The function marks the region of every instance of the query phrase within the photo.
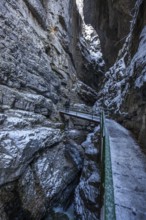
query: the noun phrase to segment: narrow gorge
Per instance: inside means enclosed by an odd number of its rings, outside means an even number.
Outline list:
[[[95,220],[100,219],[102,205],[101,200],[101,175],[100,152],[101,145],[99,120],[86,120],[60,113],[65,107],[67,112],[69,107],[74,110],[99,117],[103,109],[108,117],[115,120],[130,130],[141,147],[142,152],[146,153],[146,52],[146,2],[142,0],[44,0],[0,0],[0,7],[0,142],[0,220]]]

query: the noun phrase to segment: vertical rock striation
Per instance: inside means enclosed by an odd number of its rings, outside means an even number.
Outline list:
[[[98,94],[98,99],[97,106],[103,106],[109,110],[112,114],[118,116],[120,121],[122,122],[130,129],[134,132],[142,146],[145,150],[146,144],[145,136],[146,130],[146,116],[145,118],[146,111],[145,78],[146,52],[145,47],[146,49],[146,3],[142,0],[137,0],[134,8],[132,11],[133,14],[128,36],[127,36],[121,49],[117,57],[117,60],[113,66],[105,73],[105,77],[102,88]],[[110,35],[108,35],[109,39],[110,41]]]
[[[77,10],[75,1],[67,0],[63,1],[45,0],[1,0],[0,3],[0,105],[0,220],[18,219],[37,220],[41,219],[50,208],[57,203],[64,204],[76,186],[82,163],[82,154],[76,145],[72,152],[72,145],[68,146],[72,153],[72,158],[75,158],[78,154],[78,163],[66,156],[66,147],[63,141],[63,124],[60,123],[60,119],[57,110],[57,105],[64,102],[70,94],[73,83],[77,82],[77,70],[74,59],[77,53],[77,47],[80,31],[80,27],[81,19]]]

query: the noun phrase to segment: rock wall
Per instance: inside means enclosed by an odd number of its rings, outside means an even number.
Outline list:
[[[133,131],[137,137],[143,148],[144,149],[146,149],[146,142],[145,138],[146,128],[146,91],[146,78],[145,80],[146,74],[146,19],[146,2],[144,1],[138,1],[137,6],[137,12],[135,16],[135,21],[133,24],[133,28],[131,33],[131,37],[129,40],[128,58],[129,62],[127,62],[126,69],[126,80],[128,81],[127,86],[127,91],[125,91],[125,97],[121,108],[122,112],[125,109],[127,113],[128,111],[128,116],[126,120],[124,120],[125,125],[129,128],[133,130]]]
[[[146,116],[145,118],[146,110],[145,80],[146,52],[146,2],[142,0],[138,0],[134,8],[133,12],[133,16],[130,28],[130,31],[127,37],[121,50],[120,50],[115,63],[106,73],[104,82],[102,88],[98,94],[98,100],[97,105],[98,107],[103,106],[110,112],[113,117],[117,117],[117,119],[134,132],[144,150],[146,147],[146,142],[145,138],[146,128]]]
[[[93,25],[99,35],[101,43],[101,45],[104,57],[107,67],[112,66],[114,63],[117,57],[118,52],[121,48],[127,35],[129,33],[130,23],[131,19],[132,21],[132,16],[134,5],[136,1],[137,0],[93,0],[87,1],[89,0],[84,0],[84,12],[85,22]]]
[[[75,69],[70,57],[70,54],[65,51],[72,43],[71,30],[76,31],[77,27],[74,29],[71,27],[72,19],[70,19],[70,13],[73,11],[77,11],[74,4],[73,6],[69,1],[62,3],[67,5],[65,6],[61,4],[57,4],[52,1],[46,2],[44,0],[45,8],[40,0],[36,1],[24,1],[1,1],[1,52],[1,98],[2,108],[18,109],[36,112],[48,116],[50,115],[53,109],[53,104],[57,103],[60,96],[61,88],[65,90],[65,85],[68,86],[69,79],[75,75]],[[77,40],[76,32],[73,33],[75,44]],[[80,17],[76,15],[76,19]]]
[[[67,0],[63,1],[43,0],[0,0],[0,7],[0,91],[0,193],[0,220],[26,219],[37,220],[42,218],[50,207],[57,203],[62,204],[66,201],[76,186],[82,163],[82,155],[78,146],[74,146],[74,151],[71,145],[67,146],[70,150],[66,151],[66,146],[63,142],[64,138],[64,127],[57,111],[57,106],[63,103],[71,94],[71,89],[74,83],[78,82],[77,71],[75,64],[76,51],[80,32],[79,29],[81,20],[76,7],[75,1]],[[78,156],[78,160],[74,161],[72,158]],[[72,156],[67,156],[71,150]]]
[[[90,167],[89,158],[95,158],[96,152],[85,147],[84,151],[76,144],[64,142],[64,126],[57,111],[57,107],[63,104],[68,97],[74,98],[80,103],[86,103],[91,105],[98,99],[96,106],[106,108],[123,123],[135,132],[142,146],[146,146],[145,136],[146,130],[146,115],[145,72],[146,54],[145,50],[146,22],[146,4],[144,0],[137,0],[134,8],[135,1],[114,1],[110,0],[98,1],[93,0],[89,1],[84,0],[85,5],[84,9],[85,21],[93,25],[99,34],[104,55],[107,66],[111,66],[115,62],[113,66],[106,72],[104,82],[98,78],[103,78],[104,63],[101,55],[97,57],[98,43],[97,35],[94,31],[84,37],[81,32],[82,19],[78,12],[75,1],[67,0],[62,1],[44,0],[0,0],[0,7],[0,94],[0,174],[0,220],[26,219],[37,220],[41,219],[53,206],[64,205],[77,185],[83,164],[83,157],[89,171],[98,172],[98,166]],[[92,216],[98,217],[96,212],[99,208],[97,202],[100,196],[95,192],[97,187],[93,187],[93,195],[92,199],[88,193],[88,188],[100,181],[97,175],[85,176],[87,170],[83,169],[81,178],[81,182],[76,191],[76,214],[80,217],[85,219]],[[98,94],[94,89],[98,87],[99,81],[102,86]],[[84,217],[83,212],[87,207],[88,211]],[[83,199],[89,196],[88,203]],[[86,191],[83,192],[83,181]]]
[[[100,166],[99,164],[100,160],[99,145],[99,141],[98,136],[100,131],[100,127],[96,127],[93,133],[88,134],[86,141],[85,140],[82,144],[83,149],[84,148],[85,153],[83,167],[80,179],[80,182],[77,187],[75,191],[75,210],[77,217],[77,219],[82,220],[92,219],[93,220],[100,219],[100,190],[99,192],[101,182],[100,175]]]
[[[77,75],[80,80],[96,91],[98,91],[100,82],[104,72],[105,63],[102,56],[100,43],[99,38],[97,34],[95,29],[90,25],[86,25],[84,19],[83,10],[84,0],[76,0],[77,7],[81,17],[82,22],[80,24],[80,31],[79,42],[77,46],[76,55],[76,57],[74,57],[75,63],[75,65],[77,69]],[[92,104],[94,104],[93,101]]]

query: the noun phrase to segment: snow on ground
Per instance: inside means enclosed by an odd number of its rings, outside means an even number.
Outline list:
[[[110,139],[111,156],[113,177],[114,189],[116,214],[117,220],[146,220],[146,183],[146,156],[142,153],[140,148],[133,138],[130,132],[119,124],[112,120],[107,120],[107,126],[109,131]]]

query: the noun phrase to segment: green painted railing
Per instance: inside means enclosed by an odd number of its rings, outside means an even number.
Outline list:
[[[110,145],[109,137],[108,132],[106,126],[106,122],[104,112],[102,112],[101,115],[101,180],[102,184],[101,188],[103,205],[102,211],[102,215],[101,219],[104,220],[116,220],[115,210],[114,193],[113,183],[112,170],[111,160]]]

